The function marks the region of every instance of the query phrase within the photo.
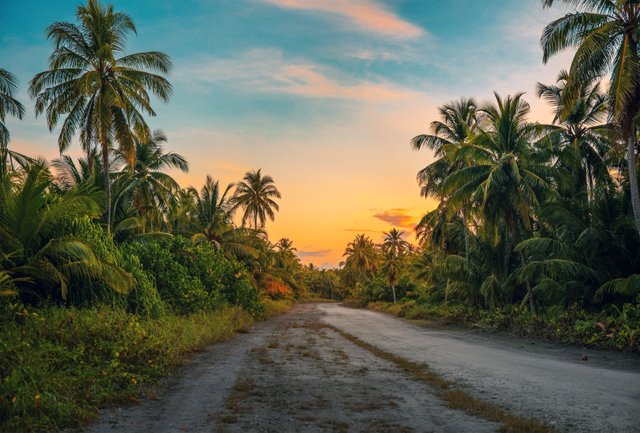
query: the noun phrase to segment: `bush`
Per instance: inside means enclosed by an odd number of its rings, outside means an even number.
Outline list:
[[[133,242],[122,247],[126,253],[137,256],[144,269],[152,275],[160,295],[175,311],[181,314],[204,310],[214,310],[226,304],[236,305],[255,313],[259,312],[260,308],[257,288],[251,284],[250,278],[243,266],[237,260],[228,258],[210,243],[194,245],[187,239],[180,237]]]

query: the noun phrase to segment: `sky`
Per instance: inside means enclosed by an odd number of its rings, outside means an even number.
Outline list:
[[[561,54],[543,66],[539,38],[544,25],[568,11],[557,8],[543,9],[538,0],[111,0],[116,9],[130,14],[139,32],[128,39],[128,52],[160,50],[170,55],[174,66],[168,77],[175,89],[169,103],[153,102],[158,116],[147,118],[150,127],[163,129],[168,138],[167,149],[185,155],[190,163],[189,173],[171,172],[181,185],[200,187],[208,173],[225,184],[240,180],[247,171],[260,168],[274,179],[282,195],[276,220],[267,224],[270,240],[286,237],[292,239],[302,261],[326,267],[337,266],[346,245],[357,233],[365,233],[380,242],[382,233],[396,227],[410,234],[421,216],[438,205],[435,201],[420,197],[415,173],[433,160],[428,151],[413,151],[409,144],[411,137],[428,131],[440,105],[464,96],[491,103],[494,90],[502,95],[524,92],[532,108],[531,121],[551,122],[550,109],[534,95],[536,82],[553,83],[560,69],[569,67],[571,53]],[[57,129],[50,132],[43,117],[35,117],[26,89],[33,75],[46,69],[52,46],[45,38],[45,28],[55,21],[73,21],[78,0],[6,1],[0,11],[0,66],[16,74],[20,85],[17,97],[29,108],[23,121],[8,119],[13,150],[50,159],[58,158]],[[77,143],[69,154],[79,155]]]

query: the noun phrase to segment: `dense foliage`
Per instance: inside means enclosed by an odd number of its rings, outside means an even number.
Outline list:
[[[433,161],[416,174],[422,196],[436,199],[440,205],[423,216],[416,228],[417,246],[409,248],[390,248],[390,242],[399,235],[395,229],[387,233],[380,244],[362,233],[346,246],[344,266],[337,272],[353,303],[402,300],[400,305],[391,308],[391,312],[424,318],[450,315],[463,322],[485,323],[496,328],[565,339],[570,341],[638,350],[640,346],[638,313],[640,298],[640,200],[638,196],[638,116],[640,112],[639,48],[640,6],[634,1],[604,2],[548,1],[542,4],[566,3],[579,9],[548,24],[541,38],[544,60],[568,47],[578,48],[569,71],[561,71],[555,84],[538,83],[538,96],[550,103],[555,114],[552,124],[542,124],[529,120],[530,107],[521,94],[503,96],[496,94],[493,101],[480,104],[473,98],[463,98],[440,107],[440,118],[431,122],[431,131],[412,138],[412,148],[432,151]]]
[[[84,422],[103,403],[136,396],[144,384],[178,364],[184,354],[224,338],[253,321],[290,307],[292,298],[305,295],[305,272],[289,239],[270,243],[265,227],[268,220],[274,220],[280,194],[273,179],[259,170],[249,171],[241,182],[223,188],[209,175],[201,189],[182,188],[168,170],[188,171],[189,163],[182,155],[166,150],[168,139],[161,130],[150,131],[145,116],[154,116],[151,94],[166,102],[173,88],[164,76],[171,68],[170,57],[158,50],[127,54],[127,37],[137,32],[131,16],[94,0],[78,7],[75,22],[56,22],[47,28],[47,37],[54,43],[47,70],[33,77],[28,90],[35,99],[35,114],[45,113],[48,128],[60,127],[58,141],[61,157],[50,163],[12,151],[5,116],[23,117],[25,107],[13,97],[19,82],[8,70],[0,70],[0,431],[49,431]],[[84,154],[78,161],[63,153],[78,139]]]

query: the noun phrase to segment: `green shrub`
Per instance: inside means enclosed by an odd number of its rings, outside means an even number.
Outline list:
[[[258,296],[258,290],[252,283],[243,265],[236,260],[227,257],[210,243],[194,245],[189,240],[181,237],[133,242],[122,247],[124,252],[137,257],[145,270],[152,275],[161,298],[169,304],[174,311],[183,314],[196,311],[217,309],[226,304],[236,305],[257,314],[261,307]]]

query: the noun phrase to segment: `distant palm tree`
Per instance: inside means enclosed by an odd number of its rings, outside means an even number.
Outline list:
[[[196,199],[196,213],[199,232],[191,237],[194,242],[209,241],[217,247],[237,256],[254,257],[258,256],[255,239],[260,233],[259,231],[236,227],[233,223],[234,208],[229,193],[235,184],[229,184],[222,192],[218,180],[214,181],[211,176],[207,176],[205,183]]]
[[[293,253],[297,250],[293,245],[293,241],[287,238],[281,238],[275,245],[281,253],[282,252],[288,252]]]
[[[374,242],[369,237],[364,234],[358,234],[348,245],[342,257],[346,257],[345,264],[345,269],[353,274],[357,277],[364,277],[369,276],[376,272],[378,268],[378,251]]]
[[[407,253],[411,249],[411,244],[404,239],[405,232],[399,230],[394,228],[388,232],[384,233],[384,237],[382,246],[384,250],[391,252],[395,256],[400,256]]]
[[[402,268],[404,256],[411,250],[411,244],[403,238],[405,233],[394,228],[388,232],[384,233],[384,239],[382,245],[383,256],[382,267],[382,271],[386,276],[389,284],[392,290],[394,303],[397,301],[395,287],[399,278]]]
[[[265,227],[267,216],[272,222],[275,218],[275,211],[279,211],[279,206],[274,199],[282,196],[276,187],[272,178],[268,175],[262,176],[260,168],[246,173],[242,181],[238,183],[234,199],[234,208],[242,207],[244,210],[242,221],[242,226],[246,225],[247,221],[253,220],[253,229],[257,230]]]
[[[5,69],[0,68],[0,175],[3,174],[8,159],[12,157],[7,147],[10,140],[10,134],[6,124],[6,114],[22,119],[25,111],[24,106],[12,96],[17,88],[17,83],[14,75]],[[23,155],[16,154],[19,157]]]
[[[609,102],[611,115],[621,127],[623,137],[627,143],[627,162],[632,206],[635,217],[636,228],[640,233],[640,196],[636,166],[637,117],[640,112],[640,59],[639,46],[640,24],[640,3],[636,0],[556,0],[542,0],[543,7],[551,7],[556,1],[583,10],[569,13],[553,21],[545,27],[541,39],[544,63],[557,53],[569,47],[577,47],[570,69],[566,95],[569,101],[578,92],[582,83],[594,81],[610,73]]]
[[[87,4],[78,7],[76,15],[78,23],[56,22],[47,29],[48,38],[54,42],[55,47],[49,62],[49,70],[37,74],[31,81],[30,92],[36,99],[36,115],[46,111],[48,127],[53,130],[61,116],[66,116],[61,128],[58,142],[61,153],[68,148],[74,135],[79,131],[81,145],[89,157],[96,143],[100,145],[105,173],[110,173],[110,153],[115,141],[122,153],[127,154],[130,166],[134,163],[135,152],[134,131],[141,135],[149,130],[141,113],[155,115],[148,91],[166,102],[171,92],[171,86],[165,78],[146,70],[167,73],[171,67],[170,57],[160,52],[146,52],[124,55],[128,32],[136,33],[136,27],[128,14],[114,11],[113,6],[104,6],[97,0],[88,0]],[[109,175],[104,177],[104,185],[107,196],[106,204],[107,227],[111,228],[111,188]]]

